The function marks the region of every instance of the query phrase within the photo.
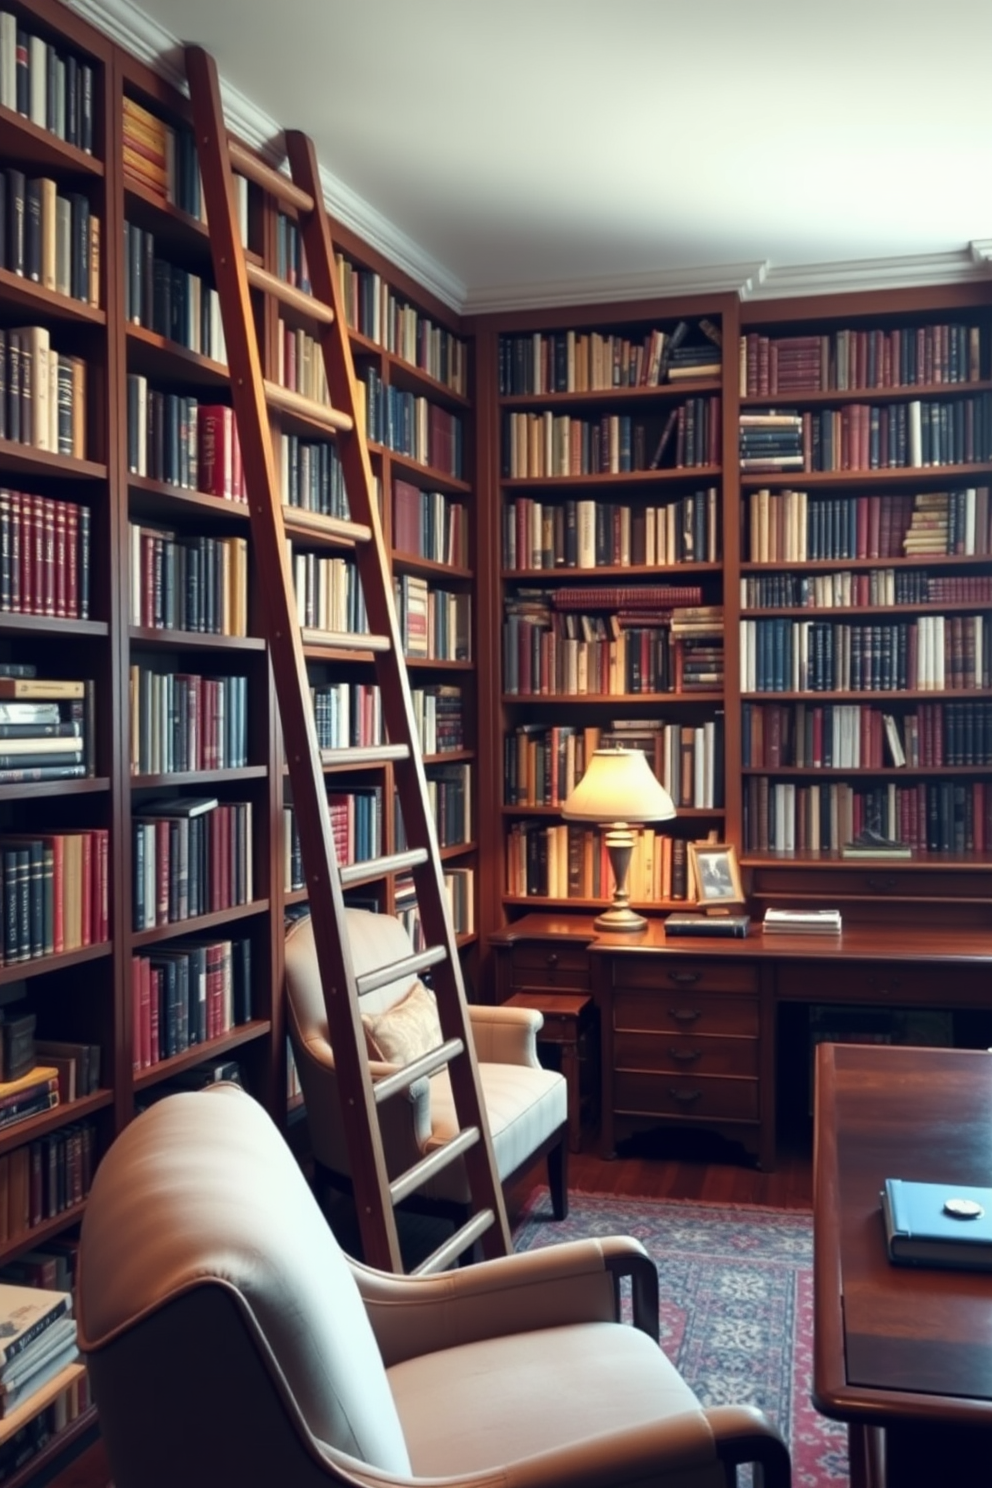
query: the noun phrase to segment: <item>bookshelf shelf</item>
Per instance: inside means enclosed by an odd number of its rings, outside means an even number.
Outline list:
[[[98,182],[105,174],[104,162],[96,155],[90,155],[31,122],[28,118],[0,105],[0,123],[5,133],[5,145],[12,157],[34,169],[77,174]]]
[[[223,651],[262,652],[266,649],[264,640],[258,637],[231,636],[209,633],[130,626],[129,635],[132,645],[138,645],[142,648],[158,648],[166,650],[182,649],[204,651]]]
[[[225,1034],[209,1038],[203,1043],[197,1044],[180,1054],[162,1059],[149,1067],[134,1072],[133,1083],[136,1092],[142,1092],[202,1063],[207,1059],[219,1057],[269,1035],[271,1031],[271,1022],[267,1020],[254,1020],[248,1023],[237,1026]]]
[[[639,406],[643,404],[654,406],[698,395],[720,394],[722,390],[721,380],[708,378],[658,386],[613,387],[579,392],[556,392],[502,395],[498,400],[500,408],[541,410],[546,407],[608,407],[614,404]]]
[[[105,795],[111,791],[113,782],[107,777],[95,777],[58,781],[11,783],[0,784],[0,803],[54,797]]]
[[[70,325],[84,325],[101,328],[105,327],[107,319],[105,310],[47,288],[33,281],[22,277],[4,268],[0,268],[0,293],[6,303],[22,307],[25,314],[38,316],[47,321],[64,323]]]
[[[6,472],[20,476],[54,476],[90,482],[105,482],[108,475],[107,465],[98,462],[61,455],[5,439],[0,439],[0,467]]]
[[[48,1112],[38,1116],[34,1116],[0,1129],[0,1155],[31,1142],[64,1125],[69,1121],[79,1121],[109,1107],[113,1100],[113,1091],[102,1090],[73,1101],[60,1104]],[[61,1229],[68,1223],[64,1211],[59,1217],[62,1221]],[[33,1238],[37,1235],[37,1230],[33,1227],[30,1233]]]
[[[269,768],[264,765],[250,765],[236,768],[195,771],[171,772],[130,776],[130,785],[135,789],[180,787],[190,785],[213,786],[267,778]]]
[[[801,407],[830,406],[853,402],[905,402],[929,398],[964,396],[989,391],[992,387],[992,382],[988,378],[973,381],[933,382],[914,384],[895,384],[887,386],[858,387],[820,391],[785,392],[773,395],[745,395],[740,398],[741,411],[753,409],[757,411],[773,405],[778,408],[785,404]]]
[[[225,909],[156,926],[156,928],[130,932],[130,942],[133,949],[137,950],[183,936],[199,936],[234,922],[265,916],[270,910],[269,898],[258,898],[246,904],[231,906]]]
[[[54,955],[47,955],[13,963],[0,967],[0,986],[25,979],[65,970],[110,956],[113,952],[113,942],[103,941],[98,943]]]
[[[869,489],[891,487],[931,488],[936,484],[959,483],[989,476],[988,465],[970,464],[888,467],[881,469],[868,468],[844,470],[810,471],[794,470],[790,471],[740,472],[741,490],[800,486],[813,490],[828,488],[844,491],[853,488]]]
[[[621,472],[602,472],[578,475],[544,476],[524,476],[507,478],[501,482],[508,494],[519,490],[544,489],[555,491],[642,488],[649,489],[659,485],[692,483],[699,484],[711,484],[721,476],[721,467],[710,465],[699,465],[660,469],[650,469]]]

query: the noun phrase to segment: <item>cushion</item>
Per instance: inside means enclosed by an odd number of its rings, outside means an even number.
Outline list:
[[[435,995],[418,980],[404,998],[392,1007],[380,1013],[362,1015],[368,1051],[370,1058],[401,1066],[406,1065],[439,1046],[443,1042]]]

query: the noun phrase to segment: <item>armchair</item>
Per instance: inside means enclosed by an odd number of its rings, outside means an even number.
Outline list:
[[[543,1016],[528,1009],[469,1006],[469,1017],[498,1174],[504,1185],[545,1156],[554,1217],[567,1215],[567,1091],[564,1076],[540,1066],[535,1043]],[[349,1156],[311,922],[307,916],[288,928],[285,949],[287,1021],[307,1110],[311,1147],[322,1175],[340,1187],[349,1187]],[[448,1072],[444,1069],[430,1079],[417,1081],[405,1096],[394,1097],[379,1109],[380,1126],[390,1177],[397,1176],[456,1134],[458,1127]],[[424,1006],[415,1002],[422,989],[416,977],[407,975],[362,998],[373,1078],[383,1076],[440,1041],[439,1031],[411,1049],[410,1042],[424,1031],[415,1026]],[[356,975],[398,961],[413,949],[403,924],[394,917],[351,908],[344,912]],[[448,1215],[458,1224],[465,1222],[470,1196],[464,1165],[459,1159],[441,1172],[407,1204]]]
[[[788,1449],[758,1410],[730,1407],[704,1410],[651,1337],[657,1325],[656,1273],[637,1240],[620,1238],[572,1242],[428,1277],[397,1277],[353,1263],[341,1252],[288,1148],[264,1110],[238,1087],[223,1085],[165,1098],[138,1117],[118,1136],[97,1172],[82,1227],[77,1300],[79,1330],[116,1488],[218,1488],[329,1488],[329,1484],[413,1488],[444,1478],[451,1488],[611,1488],[727,1488],[738,1462],[760,1463],[766,1488],[789,1488]],[[633,1274],[640,1328],[617,1322],[617,1277]]]

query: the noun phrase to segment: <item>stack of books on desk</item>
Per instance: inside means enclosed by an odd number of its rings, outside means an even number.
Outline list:
[[[0,1283],[0,1417],[7,1417],[35,1392],[78,1357],[75,1320],[72,1314],[72,1296],[70,1292],[4,1283]]]
[[[764,933],[779,934],[836,934],[842,931],[842,919],[839,909],[808,909],[796,910],[767,908],[762,926]]]

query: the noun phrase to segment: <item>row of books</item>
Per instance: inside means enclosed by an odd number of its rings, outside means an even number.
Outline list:
[[[992,617],[985,615],[922,615],[912,620],[862,624],[785,618],[741,620],[740,625],[740,678],[742,692],[924,691],[941,692],[946,689],[987,690],[992,674]]]
[[[660,719],[614,720],[609,729],[586,729],[572,725],[523,724],[504,738],[504,801],[509,806],[560,806],[581,779],[591,750],[613,746],[642,749],[656,776],[677,805],[711,810],[723,806],[723,714],[698,724],[667,723]]]
[[[563,899],[609,899],[614,891],[614,878],[601,831],[574,826],[516,822],[511,825],[506,842],[507,893],[512,896]],[[689,898],[686,841],[647,827],[637,833],[628,871],[627,887],[632,901],[654,903]]]
[[[41,1138],[18,1147],[0,1157],[0,1244],[10,1244],[52,1218],[83,1202],[90,1190],[95,1163],[95,1128],[91,1120],[65,1124]]]
[[[123,161],[125,176],[137,186],[199,220],[206,220],[196,145],[192,129],[186,126],[173,127],[129,96],[123,95]]]
[[[0,919],[0,958],[5,966],[66,952],[106,941],[109,933],[109,834],[105,827],[61,832],[0,836],[0,881],[3,913]]]
[[[437,491],[424,490],[403,479],[393,478],[393,499],[392,546],[396,550],[452,566],[465,568],[469,567],[468,517],[466,505]]]
[[[8,667],[17,665],[22,675],[0,675],[0,783],[75,779],[94,775],[95,765],[93,733],[93,683],[71,679],[40,679],[33,664],[4,664]]]
[[[18,328],[0,329],[0,438],[41,450],[82,460],[87,456],[87,365],[81,357],[59,352],[52,347],[49,328],[34,325]]]
[[[472,653],[472,597],[467,591],[449,591],[431,586],[419,575],[401,574],[394,577],[394,596],[402,646],[407,659],[470,661]]]
[[[133,776],[219,769],[239,769],[247,765],[247,678],[243,676],[208,677],[197,674],[165,673],[134,663],[130,668],[130,765]]]
[[[666,567],[683,563],[719,561],[722,552],[719,491],[713,487],[673,499],[661,507],[581,499],[550,503],[522,495],[505,504],[503,512],[503,566],[509,570],[533,571],[564,568],[592,569],[602,566]]]
[[[468,363],[465,341],[434,322],[414,305],[400,299],[377,272],[356,266],[339,253],[337,263],[348,326],[402,360],[420,369],[457,394],[466,395],[468,390]]]
[[[0,105],[22,115],[36,125],[88,154],[93,154],[94,130],[94,77],[92,65],[70,51],[64,51],[20,25],[20,15],[0,10]]]
[[[216,538],[130,523],[130,624],[140,627],[243,637],[248,634],[248,551],[245,537]]]
[[[855,390],[980,381],[987,358],[980,326],[953,322],[891,328],[842,328],[829,334],[815,333],[774,337],[750,331],[740,337],[740,386],[742,396],[775,396],[788,393]]]
[[[329,816],[338,865],[368,861],[381,855],[383,834],[382,791],[380,785],[345,791],[330,792],[328,796]]]
[[[283,505],[346,519],[350,514],[340,457],[334,444],[327,441],[306,440],[294,435],[282,433],[279,438],[280,486]]]
[[[498,353],[498,379],[500,396],[520,396],[607,390],[614,388],[655,387],[670,382],[720,376],[722,333],[716,322],[703,318],[693,325],[683,319],[670,329],[652,327],[640,338],[571,329],[562,332],[500,335]]]
[[[276,215],[276,273],[279,278],[308,294],[312,292],[302,235],[295,219],[280,211]]]
[[[466,747],[464,725],[462,688],[447,684],[435,684],[425,687],[412,689],[411,694],[415,724],[423,756],[428,756],[461,751]]]
[[[0,491],[0,611],[86,619],[90,612],[90,550],[91,514],[88,506],[2,487]]]
[[[870,825],[886,839],[918,853],[983,853],[992,847],[992,789],[984,782],[934,781],[903,785],[893,781],[859,788],[845,782],[806,784],[773,780],[764,775],[746,778],[743,802],[744,845],[747,852],[840,851]],[[862,855],[872,857],[871,848]]]
[[[196,397],[153,389],[144,375],[130,372],[127,377],[127,456],[129,473],[166,483],[185,490],[198,491],[232,501],[246,501],[240,445],[232,409],[226,405],[201,404]]]
[[[462,419],[424,397],[384,383],[375,368],[368,367],[356,385],[368,439],[456,479],[462,479],[464,466],[464,440]]]
[[[475,934],[475,869],[470,866],[446,866],[443,871],[444,887],[455,933],[461,935]],[[413,879],[404,875],[396,880],[394,895],[395,914],[405,927],[415,950],[423,950],[426,944]]]
[[[742,765],[746,768],[878,768],[887,765],[916,769],[992,765],[992,702],[979,701],[925,703],[899,716],[868,705],[830,704],[742,704]]]
[[[984,393],[947,400],[931,399],[881,405],[858,403],[835,409],[816,409],[798,413],[740,414],[739,454],[741,471],[851,471],[896,468],[933,468],[987,462],[992,454],[992,396]]]
[[[739,581],[742,610],[789,608],[884,608],[900,605],[948,603],[992,604],[992,575],[976,573],[952,574],[935,574],[916,568],[899,570],[888,568],[857,572],[848,570],[817,574],[790,571],[771,574],[746,574]]]
[[[186,797],[137,804],[132,822],[133,929],[138,932],[250,903],[253,897],[253,811],[251,802],[220,802],[213,798]]]
[[[369,625],[363,590],[354,559],[341,557],[326,557],[312,551],[303,551],[291,546],[290,555],[298,623],[303,627],[329,632],[369,633]]]
[[[124,227],[124,315],[128,322],[152,331],[189,350],[226,366],[227,356],[217,290],[200,276],[157,255],[155,249],[155,237],[152,232],[126,221]]]
[[[92,212],[88,197],[80,191],[61,194],[53,177],[29,177],[14,166],[0,172],[0,268],[41,285],[45,289],[98,307],[100,303],[100,219]]]
[[[625,414],[604,414],[595,421],[547,411],[503,413],[502,472],[504,479],[537,479],[598,474],[620,474],[665,468],[697,468],[720,463],[720,399],[716,397],[693,397],[673,408],[649,446],[647,426]]]
[[[920,551],[965,556],[989,554],[991,546],[989,487],[975,487],[932,493],[816,497],[804,491],[757,491],[748,495],[743,557],[754,562],[803,562],[812,560],[894,558]]]
[[[177,943],[132,957],[131,986],[133,1044],[132,1057],[134,1071],[145,1069],[218,1037],[251,1020],[252,1005],[250,937]]]
[[[310,691],[319,748],[329,750],[380,745],[384,738],[380,688],[376,684],[343,682],[312,684]]]
[[[276,381],[283,387],[313,401],[329,406],[331,402],[321,345],[312,335],[300,328],[291,327],[280,319],[276,345],[277,360]]]
[[[442,848],[466,844],[473,838],[472,767],[465,762],[430,766],[426,778],[428,806],[436,827],[439,844]],[[407,840],[399,797],[394,794],[394,834],[397,850],[406,850]]]

